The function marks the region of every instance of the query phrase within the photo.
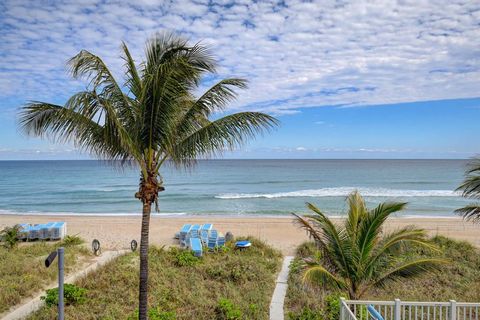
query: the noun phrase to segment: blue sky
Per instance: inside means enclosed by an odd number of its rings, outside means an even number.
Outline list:
[[[70,79],[66,73],[65,61],[84,48],[102,57],[121,80],[122,75],[119,45],[122,40],[128,44],[137,60],[141,60],[144,41],[156,31],[174,30],[194,41],[201,40],[211,48],[221,65],[215,78],[236,76],[246,78],[250,81],[249,89],[240,93],[239,99],[229,107],[228,111],[259,110],[278,116],[283,124],[277,130],[226,156],[236,158],[468,158],[480,152],[480,140],[476,136],[480,111],[480,3],[475,1],[377,1],[282,1],[278,2],[224,1],[164,1],[144,0],[133,3],[109,1],[33,1],[8,0],[0,2],[0,137],[0,159],[75,159],[87,157],[68,145],[56,145],[49,142],[23,136],[17,132],[15,118],[18,107],[28,100],[43,100],[61,104],[73,93],[84,88],[86,84]]]

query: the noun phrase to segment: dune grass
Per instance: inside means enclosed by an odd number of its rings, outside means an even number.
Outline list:
[[[55,250],[60,246],[65,246],[65,267],[67,273],[74,269],[77,263],[81,260],[90,256],[89,251],[84,247],[79,245],[79,241],[67,242],[60,242],[51,243],[47,242],[21,243],[18,247],[8,250],[0,245],[0,314],[6,311],[11,307],[19,303],[23,299],[31,296],[48,285],[54,282],[57,277],[57,267],[56,263],[49,268],[45,268],[44,261],[49,253]]]
[[[281,264],[281,254],[258,240],[252,239],[252,247],[245,251],[234,251],[232,244],[227,244],[227,249],[223,252],[205,254],[202,259],[194,258],[183,250],[176,248],[169,249],[154,247],[150,248],[149,265],[149,304],[151,312],[162,317],[151,316],[150,319],[259,319],[268,319],[269,304],[275,284],[276,274]],[[86,302],[73,306],[67,306],[65,310],[67,319],[134,319],[138,300],[138,277],[139,259],[137,253],[131,253],[120,257],[75,284],[87,289]],[[55,308],[44,307],[28,319],[52,319],[55,315]],[[229,318],[225,315],[226,311],[233,317]]]
[[[368,300],[393,300],[397,298],[406,301],[448,301],[452,299],[460,302],[480,302],[480,250],[467,242],[457,241],[441,236],[437,236],[431,239],[444,251],[441,255],[450,260],[449,264],[441,267],[439,271],[431,272],[415,278],[391,283],[384,288],[377,288],[370,291],[361,299]],[[292,266],[289,278],[289,286],[286,299],[285,310],[290,314],[289,319],[329,319],[333,318],[330,313],[331,309],[335,309],[335,304],[339,295],[321,288],[304,285],[301,279],[302,269],[300,260],[313,255],[316,250],[313,242],[308,242],[301,245],[297,250],[297,254]],[[425,256],[439,255],[434,253],[414,250],[409,253]],[[303,311],[304,317],[300,317]]]

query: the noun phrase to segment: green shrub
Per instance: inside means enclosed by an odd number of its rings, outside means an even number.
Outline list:
[[[217,320],[241,320],[243,316],[243,315],[240,309],[232,303],[229,299],[223,298],[218,301],[218,304],[216,310],[217,316]]]
[[[78,287],[73,284],[64,284],[64,301],[65,305],[69,305],[78,304],[82,303],[86,301],[86,296],[87,290],[83,288]],[[59,297],[58,292],[58,288],[54,288],[46,290],[46,296],[42,296],[41,299],[46,301],[45,302],[48,307],[59,305],[58,304]]]
[[[66,247],[79,245],[84,243],[83,239],[82,239],[77,235],[68,235],[62,240],[61,245],[62,245]]]
[[[311,309],[307,307],[304,307],[300,313],[289,312],[288,315],[288,319],[291,320],[325,320],[320,312],[321,311],[316,311]]]
[[[173,311],[163,311],[159,308],[153,308],[148,310],[148,319],[151,320],[176,320],[176,313]],[[139,313],[137,309],[132,316],[131,314],[127,319],[128,320],[134,320],[138,319],[138,317]]]
[[[2,230],[0,232],[0,239],[4,242],[4,246],[8,249],[13,249],[17,244],[19,240],[20,226],[16,225],[12,227],[6,227]]]
[[[196,265],[199,261],[199,258],[195,257],[193,253],[191,251],[185,250],[179,250],[175,255],[175,264],[181,267],[188,266],[192,266]]]
[[[324,302],[325,300],[325,318],[328,320],[336,320],[340,319],[340,297],[343,296],[337,293],[335,293],[326,296]]]

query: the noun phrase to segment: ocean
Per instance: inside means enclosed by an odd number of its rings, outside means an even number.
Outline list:
[[[399,216],[453,216],[453,210],[469,203],[454,191],[462,180],[467,161],[463,160],[202,160],[192,169],[185,171],[168,166],[164,168],[162,174],[166,190],[160,194],[159,206],[161,215],[288,215],[292,212],[305,213],[305,202],[313,202],[326,213],[333,216],[344,214],[346,209],[345,197],[354,190],[359,190],[366,199],[368,205],[372,206],[384,201],[408,201],[408,208]],[[118,169],[100,161],[0,161],[0,214],[70,214],[135,215],[141,213],[141,203],[133,197],[138,185],[139,172],[134,168]]]

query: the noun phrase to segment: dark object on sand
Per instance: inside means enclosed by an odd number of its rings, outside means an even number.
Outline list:
[[[92,250],[94,254],[94,255],[98,256],[101,252],[100,244],[99,240],[95,239],[92,242]]]
[[[234,237],[232,233],[229,231],[228,231],[225,236],[226,243],[227,242],[232,241]]]
[[[132,252],[135,252],[138,246],[138,244],[136,240],[132,240],[131,243],[131,248]]]

